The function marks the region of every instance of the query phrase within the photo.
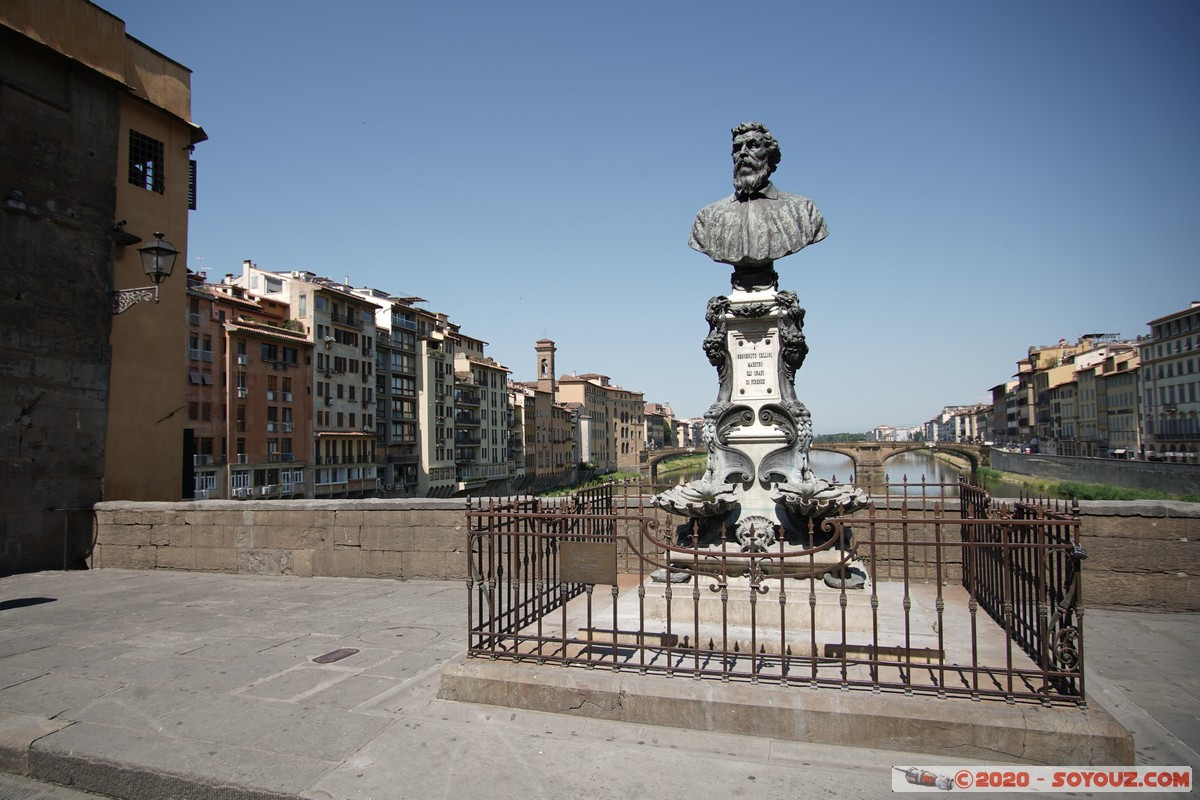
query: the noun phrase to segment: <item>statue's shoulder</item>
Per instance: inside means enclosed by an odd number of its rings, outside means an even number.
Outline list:
[[[698,218],[709,218],[713,216],[722,214],[730,208],[736,201],[735,195],[730,195],[726,197],[709,204],[700,209],[697,215]]]
[[[791,204],[800,205],[811,207],[815,207],[814,202],[809,198],[805,196],[788,192],[778,191],[776,199],[784,201]]]

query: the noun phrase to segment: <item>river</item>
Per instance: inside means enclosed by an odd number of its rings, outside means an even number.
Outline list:
[[[893,456],[884,464],[889,484],[909,484],[905,490],[900,486],[892,485],[891,494],[922,495],[922,481],[928,484],[956,483],[965,471],[924,451],[912,451]],[[818,477],[831,481],[847,482],[853,476],[853,465],[849,457],[829,452],[814,450],[809,453],[809,465]],[[692,470],[668,473],[662,476],[664,480],[681,483],[699,479],[703,474],[705,466],[701,465]],[[925,496],[940,496],[940,487],[926,487]]]

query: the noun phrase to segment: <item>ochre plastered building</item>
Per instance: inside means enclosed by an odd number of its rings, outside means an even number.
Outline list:
[[[0,4],[0,276],[0,315],[5,322],[0,348],[0,374],[4,375],[0,412],[14,424],[0,454],[0,572],[80,565],[90,545],[90,505],[101,499],[180,499],[184,480],[184,377],[187,216],[194,189],[191,147],[206,136],[190,119],[190,71],[126,33],[125,22],[86,0],[6,0]],[[175,275],[161,286],[160,303],[141,302],[117,317],[111,313],[112,291],[148,285],[136,248],[159,232],[179,250]]]
[[[194,145],[208,137],[191,119],[190,70],[126,33],[124,21],[83,0],[9,0],[2,9],[4,24],[91,72],[90,78],[110,86],[116,103],[107,113],[92,113],[86,118],[100,129],[115,125],[117,137],[97,136],[98,146],[116,146],[114,214],[111,222],[113,245],[111,289],[128,289],[148,285],[137,247],[160,233],[179,250],[175,274],[160,285],[158,303],[141,303],[112,318],[109,340],[111,351],[107,425],[104,452],[104,499],[177,500],[183,495],[184,436],[185,312],[188,214],[195,201]]]

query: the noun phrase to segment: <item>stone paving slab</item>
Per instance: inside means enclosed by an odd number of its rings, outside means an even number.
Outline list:
[[[981,762],[930,758],[926,755],[592,719],[439,700],[436,696],[444,665],[465,651],[465,588],[458,582],[248,576],[159,571],[96,570],[89,572],[46,572],[0,578],[0,769],[29,772],[37,778],[120,798],[334,798],[612,797],[676,795],[791,796],[881,797],[890,793],[891,766]],[[1088,693],[1135,734],[1137,764],[1199,765],[1193,666],[1200,657],[1200,615],[1087,611]],[[316,664],[311,659],[341,647],[358,648],[359,654],[333,664]]]

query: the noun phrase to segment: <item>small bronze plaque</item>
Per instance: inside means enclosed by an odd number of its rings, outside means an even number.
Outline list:
[[[568,542],[560,542],[560,564],[561,578],[564,582],[615,585],[617,570],[617,548],[615,543],[595,542]]]

